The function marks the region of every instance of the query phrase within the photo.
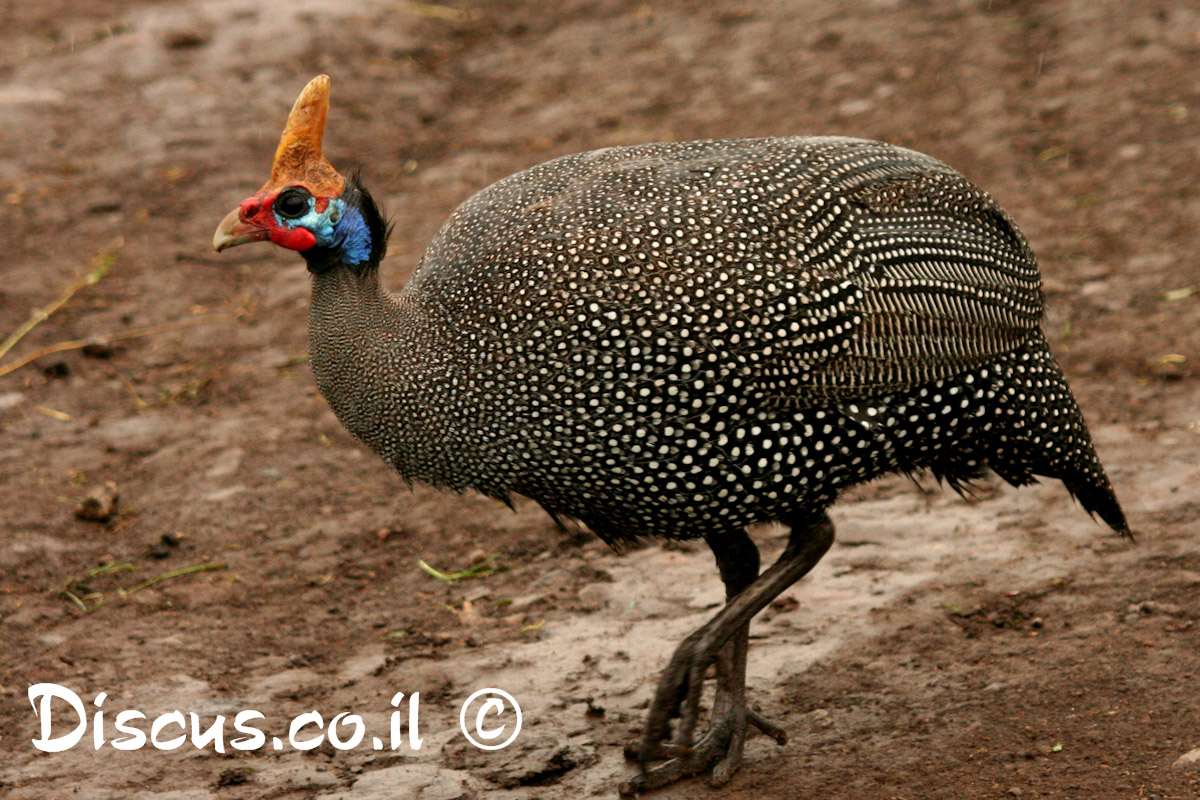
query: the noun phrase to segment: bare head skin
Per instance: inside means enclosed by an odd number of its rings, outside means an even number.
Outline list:
[[[218,252],[241,244],[269,240],[282,247],[302,252],[321,242],[320,222],[325,221],[332,227],[338,223],[337,214],[331,212],[331,206],[343,193],[347,182],[322,155],[322,143],[329,106],[329,76],[321,75],[311,81],[296,100],[277,149],[270,177],[257,193],[244,201],[223,219],[214,235],[213,247]]]

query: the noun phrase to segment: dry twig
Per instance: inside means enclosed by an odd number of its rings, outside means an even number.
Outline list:
[[[101,335],[88,338],[61,342],[43,347],[0,367],[0,378],[42,357],[64,351],[82,348],[90,344],[104,344],[159,334],[181,329],[227,317],[228,315],[221,313],[214,313],[175,322],[130,329],[113,334]]]
[[[19,327],[0,344],[0,358],[7,354],[22,338],[64,305],[79,291],[98,282],[108,272],[113,262],[109,259],[104,259],[97,267],[71,284],[52,302],[34,310],[29,319]]]

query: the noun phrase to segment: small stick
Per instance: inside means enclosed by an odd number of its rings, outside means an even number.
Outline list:
[[[112,263],[106,260],[90,272],[67,287],[58,298],[43,307],[35,309],[28,320],[7,337],[0,345],[0,359],[9,352],[21,339],[65,304],[79,291],[98,282],[109,270]]]
[[[135,566],[126,559],[106,563],[70,580],[59,590],[58,594],[65,598],[82,611],[90,614],[105,604],[102,593],[85,593],[82,599],[76,594],[76,590],[82,591],[84,582],[109,573],[137,570]],[[86,601],[95,600],[95,605],[89,607]]]
[[[128,559],[121,559],[123,560],[108,562],[88,572],[85,579],[98,577],[102,575],[114,572],[129,571],[134,571],[138,568],[132,564]]]
[[[0,367],[0,378],[42,357],[69,350],[78,349],[94,343],[107,343],[149,336],[181,329],[227,317],[227,314],[220,313],[201,316],[176,322],[131,329],[113,334],[97,336],[86,339],[72,340],[46,346]]]
[[[68,589],[61,589],[59,594],[67,599],[85,613],[90,613],[89,609],[78,596]]]
[[[191,574],[209,571],[217,571],[227,569],[227,563],[204,563],[174,570],[145,580],[126,590],[120,590],[120,595],[125,596],[164,581]]]
[[[499,571],[496,567],[490,566],[495,559],[494,555],[482,563],[469,567],[465,570],[451,573],[444,573],[431,566],[423,560],[418,560],[418,565],[422,571],[437,579],[450,583],[469,578],[484,577]]]
[[[426,2],[417,2],[410,0],[403,0],[399,4],[402,9],[414,15],[450,21],[469,21],[475,18],[474,12]]]

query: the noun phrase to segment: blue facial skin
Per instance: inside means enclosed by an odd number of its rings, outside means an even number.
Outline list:
[[[357,265],[369,259],[371,251],[371,239],[369,230],[359,210],[340,199],[331,199],[323,213],[315,211],[315,199],[309,198],[310,211],[305,215],[294,219],[281,218],[276,212],[275,216],[279,224],[290,229],[302,227],[313,233],[317,246],[339,250],[343,260],[350,265]]]

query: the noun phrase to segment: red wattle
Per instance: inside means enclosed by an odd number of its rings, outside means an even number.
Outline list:
[[[305,228],[299,227],[291,229],[275,226],[270,231],[269,236],[272,242],[285,248],[297,251],[303,251],[312,247],[317,243],[314,234]]]

